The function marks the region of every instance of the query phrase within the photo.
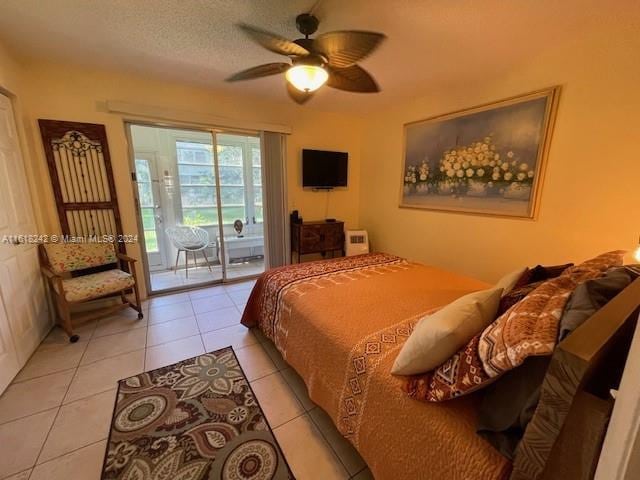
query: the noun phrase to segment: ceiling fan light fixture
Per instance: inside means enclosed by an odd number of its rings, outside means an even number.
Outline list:
[[[306,93],[315,91],[325,84],[329,76],[327,71],[322,65],[308,64],[297,64],[289,68],[286,72],[285,76],[287,81],[297,89]]]

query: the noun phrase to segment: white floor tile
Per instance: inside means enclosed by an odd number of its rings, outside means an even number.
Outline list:
[[[145,301],[145,305],[147,305],[151,308],[185,302],[190,300],[190,295],[186,292],[181,293],[157,296],[154,296]]]
[[[149,347],[146,352],[145,372],[151,370],[176,363],[183,360],[205,353],[203,344],[200,335],[194,336],[156,346]]]
[[[145,348],[146,340],[146,328],[141,328],[106,336],[93,338],[90,342],[81,361],[81,365],[86,365],[105,358],[114,357],[126,353]]]
[[[255,344],[235,351],[235,352],[239,362],[248,380],[252,381],[261,377],[268,375],[277,371],[277,369],[268,355],[263,349],[260,344]]]
[[[139,374],[143,371],[145,350],[139,350],[137,351],[98,361],[78,368],[64,401],[65,404],[85,397],[116,388],[118,380]]]
[[[33,467],[58,410],[58,408],[53,409],[0,425],[0,443],[3,447],[0,457],[0,479]]]
[[[244,347],[258,343],[257,340],[251,331],[242,325],[238,324],[233,326],[216,330],[203,334],[202,337],[206,351],[209,352],[225,347],[230,346],[237,350]]]
[[[235,305],[231,298],[227,295],[217,295],[215,296],[200,298],[192,300],[193,309],[196,314],[200,314],[213,311],[231,307],[235,307]]]
[[[149,324],[155,324],[186,317],[193,316],[194,314],[190,300],[185,302],[149,308]]]
[[[346,480],[349,476],[347,472],[310,418],[306,414],[292,420],[273,430],[294,475],[299,480],[312,480],[316,479],[331,480]]]
[[[107,442],[105,440],[87,446],[37,466],[33,471],[29,480],[100,480],[103,462]]]
[[[201,333],[205,333],[211,331],[239,324],[241,316],[238,310],[234,307],[230,307],[217,310],[196,315],[196,317]]]
[[[294,393],[284,379],[278,372],[261,378],[251,383],[251,387],[254,392],[263,411],[271,427],[275,428],[292,419],[302,414],[304,410]]]
[[[21,381],[77,367],[88,344],[87,341],[80,340],[78,343],[71,343],[67,342],[62,345],[53,345],[41,344],[20,372],[14,381],[15,382]]]
[[[94,333],[92,338],[124,332],[135,329],[146,327],[148,323],[148,315],[145,314],[144,319],[137,319],[137,312],[132,310],[127,310],[126,313],[120,313],[106,317],[100,320]]]
[[[187,317],[167,322],[152,325],[148,328],[147,335],[147,346],[149,347],[166,343],[199,334],[199,329],[195,317]]]
[[[7,389],[0,397],[0,424],[22,417],[53,408],[61,405],[68,387],[71,382],[74,375],[74,369],[61,372],[11,385]]]
[[[77,449],[107,438],[116,394],[116,389],[91,396],[63,406],[60,410],[37,462],[39,464],[68,453]]]

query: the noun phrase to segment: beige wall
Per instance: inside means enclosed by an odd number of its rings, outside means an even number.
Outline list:
[[[319,112],[295,105],[270,103],[250,98],[222,95],[210,90],[156,81],[140,77],[101,71],[91,71],[59,65],[32,62],[26,65],[25,75],[27,86],[24,102],[28,116],[26,121],[34,173],[33,177],[39,182],[37,187],[39,204],[43,214],[45,231],[57,232],[59,227],[37,124],[38,118],[97,123],[106,125],[124,231],[128,233],[137,231],[125,130],[121,116],[106,112],[104,101],[115,100],[182,111],[190,111],[250,122],[264,122],[288,125],[293,129],[287,144],[289,201],[290,207],[299,209],[306,219],[324,219],[324,194],[305,191],[301,188],[300,151],[302,147],[343,150],[350,153],[349,189],[332,193],[330,215],[346,221],[348,225],[358,227],[361,122],[358,118],[346,115]],[[139,259],[140,249],[134,244],[128,252]]]
[[[508,270],[527,264],[562,262],[582,259],[608,249],[635,247],[640,231],[640,159],[637,146],[640,139],[640,63],[638,59],[640,36],[626,24],[585,33],[584,37],[533,58],[526,58],[506,76],[488,81],[473,77],[473,71],[461,86],[431,92],[425,96],[370,117],[364,129],[360,193],[361,224],[368,229],[375,248],[440,266],[487,280],[494,280]],[[524,93],[554,85],[562,85],[559,109],[544,181],[539,215],[536,221],[455,214],[398,208],[402,157],[402,139],[404,123]]]

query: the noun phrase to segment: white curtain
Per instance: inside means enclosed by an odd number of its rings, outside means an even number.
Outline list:
[[[262,132],[261,139],[262,144],[263,174],[263,188],[265,231],[265,249],[266,267],[271,268],[281,266],[289,263],[290,240],[289,231],[289,220],[287,200],[286,151],[286,135],[272,132]]]

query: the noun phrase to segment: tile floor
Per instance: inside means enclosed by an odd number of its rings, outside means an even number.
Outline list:
[[[158,271],[154,271],[150,273],[152,287],[154,291],[159,291],[172,288],[188,286],[192,286],[216,280],[221,280],[222,276],[222,270],[220,265],[211,265],[211,272],[206,266],[200,265],[198,267],[190,266],[188,278],[182,265],[176,272],[172,269]],[[241,263],[234,263],[227,266],[227,278],[231,279],[254,276],[264,272],[264,259],[257,259]]]
[[[10,446],[10,455],[5,448],[0,456],[0,480],[99,480],[116,391],[117,380],[226,346],[232,345],[292,469],[298,480],[373,479],[362,458],[337,431],[328,416],[308,398],[303,381],[282,359],[273,345],[258,332],[249,331],[238,323],[253,281],[153,298],[145,303],[145,319],[138,321],[134,311],[126,311],[82,325],[77,330],[81,337],[77,344],[69,344],[65,335],[57,328],[50,333],[0,399],[0,445]]]

